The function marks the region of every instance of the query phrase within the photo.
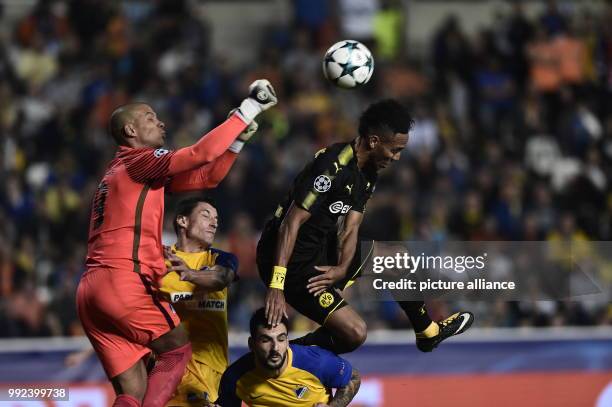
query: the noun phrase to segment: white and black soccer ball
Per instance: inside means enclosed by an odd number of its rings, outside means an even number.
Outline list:
[[[374,70],[374,60],[372,55],[368,48],[360,42],[353,40],[345,40],[336,43],[329,48],[326,53],[323,62],[323,72],[325,77],[337,86],[344,88],[352,88],[367,83],[370,79]]]

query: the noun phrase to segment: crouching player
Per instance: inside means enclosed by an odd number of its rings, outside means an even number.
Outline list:
[[[250,336],[248,344],[251,352],[243,356],[228,368],[221,379],[220,396],[216,403],[216,407],[240,407],[243,400],[247,405],[256,407],[271,406],[279,407],[288,406],[343,407],[348,405],[358,391],[360,384],[360,377],[357,371],[344,359],[325,349],[315,346],[290,345],[288,341],[288,321],[284,316],[279,324],[273,327],[268,324],[264,308],[255,312],[250,321]],[[330,393],[333,388],[337,389],[333,397]]]
[[[227,287],[236,279],[238,263],[235,256],[212,247],[218,223],[217,209],[204,197],[194,197],[181,201],[178,205],[174,221],[177,238],[176,244],[166,251],[170,271],[161,281],[161,291],[173,305],[187,330],[193,353],[182,379],[168,406],[199,406],[208,401],[216,400],[218,396],[217,390],[223,373],[228,365]]]

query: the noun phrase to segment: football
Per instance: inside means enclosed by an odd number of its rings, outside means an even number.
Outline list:
[[[360,42],[353,40],[345,40],[336,43],[329,48],[325,54],[323,61],[323,71],[325,78],[341,88],[353,88],[367,83],[370,79],[374,70],[374,60],[372,55],[368,48]]]

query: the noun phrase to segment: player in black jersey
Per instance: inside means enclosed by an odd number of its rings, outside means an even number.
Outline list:
[[[372,241],[363,257],[359,252],[358,234],[365,207],[374,190],[378,172],[399,158],[408,141],[408,133],[413,122],[407,110],[395,100],[386,100],[370,105],[360,117],[358,138],[349,143],[338,143],[321,150],[296,178],[287,198],[277,209],[273,218],[266,225],[257,249],[257,262],[260,276],[269,287],[265,301],[266,315],[270,324],[276,326],[285,312],[285,300],[299,312],[322,325],[315,331],[295,341],[300,344],[321,346],[338,353],[351,352],[365,341],[367,330],[366,323],[338,293],[357,278],[373,249]],[[431,351],[444,339],[463,332],[471,325],[474,316],[468,312],[457,313],[442,321],[434,322],[429,318],[423,302],[397,301],[410,319],[417,336],[417,347],[423,351]]]

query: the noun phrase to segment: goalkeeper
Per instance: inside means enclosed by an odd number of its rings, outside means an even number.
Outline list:
[[[192,352],[186,332],[168,302],[158,300],[156,293],[160,278],[166,273],[161,242],[161,234],[164,215],[164,192],[179,192],[209,188],[215,185],[230,168],[226,160],[233,161],[243,142],[237,139],[258,114],[278,103],[269,81],[259,79],[250,86],[248,96],[228,120],[202,137],[191,146],[174,151],[164,150],[165,126],[150,106],[143,103],[132,103],[116,109],[111,116],[110,133],[118,145],[118,152],[108,166],[94,196],[90,221],[86,269],[77,288],[77,309],[80,321],[116,392],[114,407],[162,407],[168,402],[182,377]],[[157,355],[155,367],[148,374],[142,359],[152,351]]]

